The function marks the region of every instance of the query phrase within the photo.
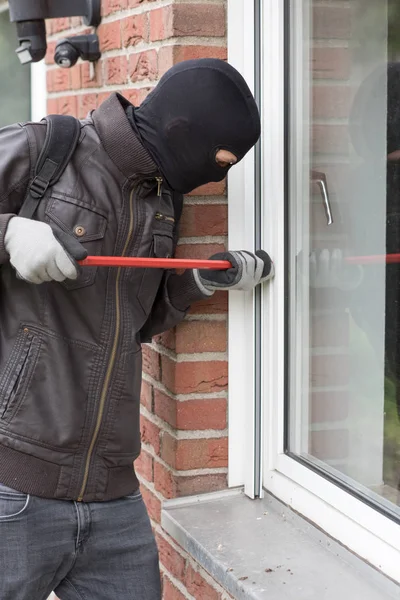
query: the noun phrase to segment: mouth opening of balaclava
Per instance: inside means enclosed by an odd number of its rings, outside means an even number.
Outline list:
[[[193,189],[209,182],[221,181],[227,174],[230,166],[224,167],[217,165],[216,156],[219,149],[228,150],[234,154],[239,162],[257,141],[260,135],[260,119],[256,103],[243,77],[231,66],[223,61],[215,59],[201,59],[182,62],[170,69],[161,79],[157,86],[134,112],[135,121],[144,145],[151,155],[170,187],[178,192],[187,193]]]

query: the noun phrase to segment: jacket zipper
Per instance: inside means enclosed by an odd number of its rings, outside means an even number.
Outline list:
[[[116,278],[116,319],[115,334],[110,357],[101,394],[95,429],[90,443],[86,460],[83,480],[77,501],[82,503],[89,476],[90,463],[101,426],[104,413],[104,409],[111,378],[115,363],[120,335],[121,321],[120,298],[120,292],[119,285],[121,276],[122,268],[119,266]],[[128,234],[122,254],[122,257],[126,255],[132,235],[134,226],[133,209],[133,197],[137,188],[135,187],[131,192],[129,204],[130,216],[129,229]]]
[[[160,197],[161,195],[162,190],[163,178],[161,177],[155,177],[155,181],[156,180],[158,185],[157,190],[157,196]]]
[[[157,212],[155,215],[155,219],[161,221],[169,222],[174,224],[175,223],[175,219],[172,217],[164,215],[161,213]]]

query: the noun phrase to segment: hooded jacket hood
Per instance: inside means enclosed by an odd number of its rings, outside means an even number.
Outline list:
[[[242,76],[228,63],[215,59],[187,60],[176,65],[167,72],[139,108],[132,108],[130,118],[134,118],[136,126],[145,147],[152,157],[169,186],[178,192],[187,193],[199,186],[211,182],[220,181],[225,178],[230,167],[221,167],[216,162],[216,154],[221,148],[232,152],[239,162],[260,138],[260,117],[255,101],[250,90]]]

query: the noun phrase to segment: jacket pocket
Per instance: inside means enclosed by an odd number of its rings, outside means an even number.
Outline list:
[[[24,397],[36,362],[40,346],[40,339],[26,327],[22,327],[19,332],[15,343],[0,380],[0,420],[4,422],[8,422],[12,419]]]
[[[58,449],[77,449],[81,443],[89,408],[88,398],[93,381],[94,362],[98,356],[98,348],[80,341],[64,338],[51,331],[32,324],[25,324],[22,333],[32,340],[29,350],[26,342],[10,362],[10,369],[16,379],[14,390],[3,412],[4,418],[0,420],[0,427],[12,434]],[[11,389],[13,381],[7,377],[6,389]],[[26,356],[25,365],[22,369],[19,365]]]
[[[174,250],[174,239],[173,237],[175,220],[171,217],[166,217],[157,213],[155,219],[157,225],[153,229],[152,239],[150,253],[150,257],[157,258],[172,258]],[[146,316],[150,313],[165,269],[148,268],[144,269],[138,291],[138,300]]]
[[[55,229],[60,229],[76,238],[86,249],[89,255],[100,255],[102,251],[103,242],[107,226],[107,219],[104,213],[98,207],[94,207],[84,202],[76,200],[60,194],[53,194],[49,200],[46,210],[46,221]],[[93,284],[96,276],[97,267],[81,267],[77,280],[66,280],[60,284],[70,290],[82,288]]]

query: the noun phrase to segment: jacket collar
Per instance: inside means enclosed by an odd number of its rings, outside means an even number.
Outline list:
[[[102,103],[98,109],[93,112],[93,121],[103,146],[110,157],[119,170],[128,178],[132,178],[136,175],[158,175],[158,169],[155,163],[132,128],[126,115],[124,105],[129,103],[120,95],[114,92],[109,98]]]

